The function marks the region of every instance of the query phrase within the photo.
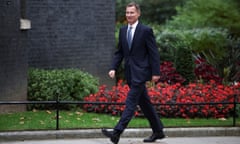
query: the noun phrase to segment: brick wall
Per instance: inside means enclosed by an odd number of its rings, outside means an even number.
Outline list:
[[[108,79],[107,74],[112,55],[115,48],[114,28],[115,26],[115,2],[112,0],[0,0],[0,100],[26,100],[27,96],[27,71],[29,67],[44,68],[48,69],[59,68],[78,68],[99,77],[100,78],[100,82],[109,85],[113,85],[113,81]],[[14,110],[20,111],[25,110],[25,106],[21,105],[14,106],[10,105],[0,105],[0,112],[8,112]],[[27,30],[20,30],[20,18],[30,19],[31,23],[31,29]]]
[[[27,91],[27,50],[24,44],[24,40],[26,37],[26,33],[21,31],[19,26],[20,14],[19,0],[1,0],[0,3],[0,100],[25,100]],[[8,112],[17,110],[20,111],[25,110],[25,106],[0,105],[0,113],[4,112]]]
[[[28,0],[26,3],[26,17],[31,20],[32,28],[29,32],[28,39],[30,43],[29,52],[29,67],[46,68],[78,68],[101,78],[100,79],[101,83],[111,83],[107,77],[107,73],[115,45],[114,33],[115,21],[115,2],[112,0]]]

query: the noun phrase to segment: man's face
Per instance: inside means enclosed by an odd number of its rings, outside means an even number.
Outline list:
[[[139,10],[138,12],[135,6],[130,6],[132,7],[126,7],[126,19],[128,23],[132,25],[133,24],[137,21],[140,15],[140,14]]]

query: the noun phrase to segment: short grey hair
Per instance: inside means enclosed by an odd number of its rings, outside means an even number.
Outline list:
[[[140,5],[138,3],[134,2],[129,2],[131,3],[127,4],[126,8],[129,7],[133,7],[133,5],[140,14],[141,12]]]

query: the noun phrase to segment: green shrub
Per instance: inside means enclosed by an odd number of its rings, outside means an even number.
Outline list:
[[[52,101],[56,100],[57,96],[59,96],[59,100],[70,101],[83,100],[84,97],[89,95],[89,94],[97,92],[99,83],[98,80],[91,75],[85,72],[75,69],[52,70],[35,69],[31,68],[29,71],[28,76],[28,100],[33,101]],[[54,108],[54,106],[49,104],[47,105],[40,104],[36,105],[29,105],[28,109],[50,109]],[[76,105],[63,105],[62,104],[61,109],[70,109],[76,107]]]
[[[165,25],[166,27],[163,32],[157,35],[157,39],[161,40],[160,44],[164,47],[160,49],[163,49],[171,55],[176,56],[176,44],[181,43],[186,45],[191,50],[194,57],[199,56],[207,60],[208,64],[212,65],[218,71],[218,75],[223,78],[223,82],[227,84],[232,82],[239,81],[240,77],[239,76],[240,71],[239,68],[239,48],[240,26],[240,20],[239,1],[235,0],[229,0],[226,4],[226,0],[187,0],[185,4],[176,8],[177,14]]]
[[[176,62],[180,63],[179,62],[178,54],[177,50],[181,52],[181,50],[188,49],[193,57],[188,63],[186,59],[187,64],[191,64],[193,59],[198,56],[200,56],[207,60],[207,63],[213,66],[217,71],[219,76],[224,79],[224,82],[227,83],[237,81],[239,80],[239,59],[240,53],[239,49],[240,43],[240,38],[233,38],[229,37],[229,33],[227,29],[217,28],[206,27],[204,28],[196,28],[185,30],[172,29],[166,28],[160,33],[156,34],[156,39],[159,45],[160,51],[161,60],[168,60],[172,61],[180,74],[184,76],[184,74],[180,72],[182,70],[179,70]]]
[[[195,80],[194,69],[195,67],[191,51],[189,49],[183,48],[178,48],[176,54],[176,61],[175,59],[176,68],[177,72],[185,78],[187,80],[183,83],[185,84],[189,84],[187,83],[192,82]]]
[[[223,0],[187,0],[183,7],[178,6],[176,9],[178,14],[175,16],[173,16],[173,20],[169,21],[169,25],[177,29],[186,29],[199,28],[208,27],[221,28],[228,29],[231,34],[235,34],[239,36],[240,36],[240,15],[239,6],[236,0],[227,0],[229,1]]]

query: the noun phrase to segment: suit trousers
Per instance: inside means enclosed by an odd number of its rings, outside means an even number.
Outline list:
[[[130,86],[130,90],[128,93],[127,97],[126,102],[125,101],[126,106],[123,112],[119,121],[115,127],[114,130],[121,132],[123,132],[134,115],[138,104],[139,105],[146,118],[147,118],[154,133],[162,132],[163,126],[163,125],[152,104],[148,95],[145,83],[141,83],[139,84],[132,84],[128,86]]]

